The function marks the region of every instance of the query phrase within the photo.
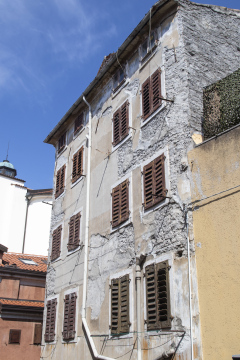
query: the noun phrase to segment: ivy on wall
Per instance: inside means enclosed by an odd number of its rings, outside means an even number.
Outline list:
[[[239,69],[223,79],[205,88],[203,92],[203,111],[204,119],[203,124],[204,138],[207,139],[216,135],[240,123],[240,67]]]

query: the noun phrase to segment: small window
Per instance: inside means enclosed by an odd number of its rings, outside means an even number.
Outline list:
[[[73,159],[72,178],[72,183],[76,182],[82,175],[83,171],[83,147],[81,147],[81,148],[78,152],[73,155]]]
[[[143,174],[144,196],[144,208],[145,210],[165,200],[167,191],[165,187],[165,165],[164,167],[165,157],[163,153],[143,168]]]
[[[58,145],[58,153],[60,153],[64,148],[66,144],[66,132],[59,138]]]
[[[159,69],[156,71],[143,83],[142,88],[142,116],[143,120],[145,120],[160,107],[162,103],[161,86],[161,72]]]
[[[10,329],[9,334],[9,344],[20,344],[21,332],[21,330]]]
[[[64,303],[65,301],[64,310],[63,334],[63,340],[67,341],[72,340],[75,338],[75,327],[76,307],[76,300],[77,296],[75,292],[65,295]]]
[[[150,36],[149,38],[148,36],[142,44],[141,47],[141,60],[143,63],[157,46],[158,42],[157,32],[155,31],[153,31]]]
[[[121,142],[129,133],[129,102],[127,101],[114,113],[113,118],[113,144],[114,146]]]
[[[42,332],[42,324],[35,324],[34,335],[34,345],[39,345],[41,344]]]
[[[58,228],[53,231],[52,236],[52,248],[51,259],[52,261],[56,259],[60,256],[61,242],[62,225],[61,224]]]
[[[124,84],[125,80],[125,73],[123,68],[119,68],[116,72],[114,76],[113,77],[113,92],[115,92]]]
[[[57,173],[56,179],[56,183],[55,198],[56,198],[61,195],[64,191],[65,187],[65,175],[66,165],[65,165],[59,169]]]
[[[31,259],[24,259],[20,258],[18,259],[24,263],[24,264],[29,265],[37,265],[38,267],[38,264]]]
[[[129,332],[130,325],[129,316],[129,274],[116,279],[111,279],[111,335],[122,335]]]
[[[76,135],[84,126],[84,114],[82,111],[77,117],[75,120],[74,127],[74,135]]]
[[[147,330],[155,330],[172,327],[171,326],[170,297],[169,282],[169,266],[167,261],[157,264],[152,264],[146,267],[145,271],[146,287],[146,295],[147,317]]]
[[[45,342],[50,342],[54,341],[55,337],[55,326],[56,316],[57,298],[50,300],[47,301],[46,321],[46,325],[45,334],[44,339],[45,337]]]
[[[128,179],[112,189],[112,221],[111,223],[113,228],[121,224],[127,220],[129,219],[129,181]]]
[[[68,247],[68,251],[70,251],[74,250],[79,246],[80,240],[80,219],[81,217],[80,212],[71,217],[69,223],[69,234]]]

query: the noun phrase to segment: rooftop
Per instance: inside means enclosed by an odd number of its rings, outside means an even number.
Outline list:
[[[46,273],[47,269],[47,257],[45,256],[31,255],[27,254],[11,253],[4,253],[2,258],[3,262],[4,263],[0,264],[0,268],[4,267],[5,268],[9,267],[23,270],[27,270],[37,272]]]

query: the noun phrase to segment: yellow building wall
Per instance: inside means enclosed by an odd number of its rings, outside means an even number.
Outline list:
[[[240,185],[240,126],[197,147],[188,153],[188,158],[192,176],[191,183],[192,201],[210,197],[193,204],[193,222],[199,296],[201,330],[203,353],[203,360],[229,360],[233,355],[240,354]],[[211,196],[220,192],[224,193],[213,196]]]

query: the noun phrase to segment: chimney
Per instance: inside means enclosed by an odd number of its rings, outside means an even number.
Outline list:
[[[8,250],[8,248],[1,244],[0,245],[0,266],[2,263],[2,259],[4,252],[7,252]]]

